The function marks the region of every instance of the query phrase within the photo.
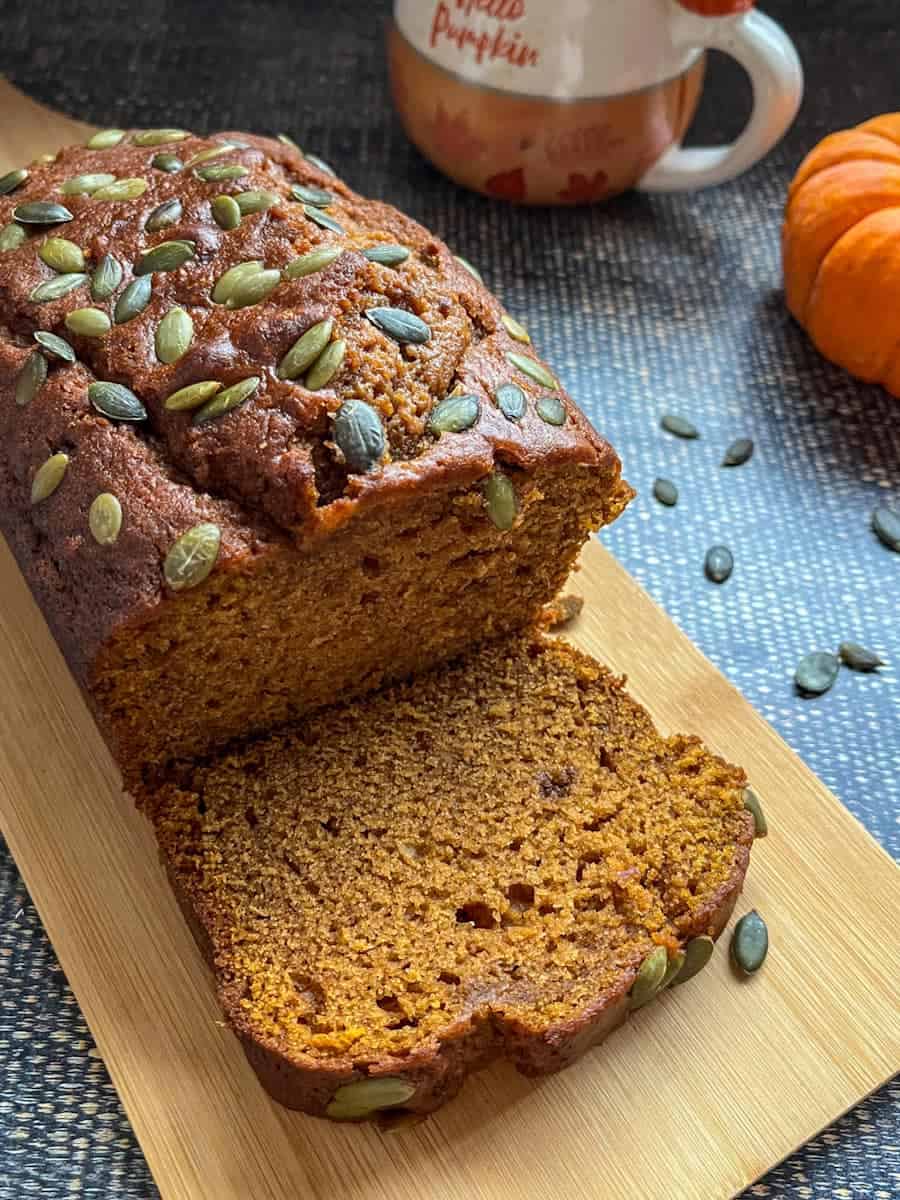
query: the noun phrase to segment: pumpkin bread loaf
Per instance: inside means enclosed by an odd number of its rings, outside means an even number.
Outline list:
[[[142,796],[176,894],[215,974],[221,1003],[263,1085],[282,1104],[344,1121],[375,1117],[390,1123],[433,1111],[456,1093],[468,1073],[502,1055],[528,1076],[563,1068],[669,983],[682,982],[705,961],[733,908],[748,862],[754,819],[743,807],[744,774],[708,752],[695,737],[662,737],[619,680],[584,654],[535,634],[507,639],[360,701],[320,711],[286,731],[241,746]]]
[[[614,451],[589,425],[531,349],[527,334],[437,237],[387,205],[362,198],[291,144],[240,134],[198,138],[175,129],[127,134],[112,130],[0,181],[0,526],[128,778],[401,677],[423,670],[481,639],[528,625],[561,585],[586,537],[621,512],[630,495]]]

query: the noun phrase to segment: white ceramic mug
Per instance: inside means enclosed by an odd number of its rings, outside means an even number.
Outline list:
[[[633,186],[650,191],[688,190],[725,182],[749,168],[774,146],[792,122],[802,96],[802,72],[796,50],[783,29],[752,7],[753,0],[395,0],[390,55],[395,102],[411,140],[449,177],[485,193],[524,203],[557,204],[594,202]],[[702,91],[706,49],[723,50],[747,70],[753,86],[753,113],[734,144],[686,150],[679,143],[693,116]]]

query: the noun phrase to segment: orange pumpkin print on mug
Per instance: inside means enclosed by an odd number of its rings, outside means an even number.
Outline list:
[[[748,169],[779,140],[796,114],[802,92],[802,71],[792,43],[781,28],[754,8],[751,0],[530,0],[396,0],[390,38],[390,64],[395,103],[410,139],[440,170],[459,183],[489,195],[523,204],[592,204],[634,186],[649,190],[687,190],[723,182]],[[729,146],[685,150],[679,145],[701,98],[707,48],[723,49],[746,67],[754,87],[754,111],[744,132]]]

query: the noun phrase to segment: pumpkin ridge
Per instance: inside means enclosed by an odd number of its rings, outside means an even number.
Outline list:
[[[854,162],[895,164],[900,168],[900,144],[875,131],[865,131],[861,138],[857,129],[840,131],[825,138],[801,162],[789,187],[788,195],[789,201],[809,182],[828,170]],[[866,145],[863,139],[883,143],[889,152],[879,154],[876,147]],[[837,152],[833,158],[827,157],[833,147],[837,147]],[[823,158],[821,164],[814,162],[817,157]]]
[[[900,148],[900,113],[893,113],[881,114],[854,127],[856,131],[860,131],[874,136],[878,136]],[[883,122],[897,125],[896,137],[890,132],[883,132]]]

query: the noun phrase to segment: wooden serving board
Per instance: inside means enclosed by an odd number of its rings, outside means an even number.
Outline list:
[[[566,1197],[720,1200],[734,1195],[900,1068],[900,1031],[896,995],[900,874],[888,856],[598,543],[588,547],[576,585],[588,602],[571,635],[578,644],[630,677],[631,688],[664,731],[695,730],[717,751],[745,766],[765,804],[771,833],[756,845],[740,913],[756,905],[768,920],[772,948],[764,970],[750,981],[735,978],[722,944],[701,979],[663,997],[565,1073],[533,1084],[501,1065],[471,1079],[458,1099],[429,1122],[387,1138],[368,1127],[338,1127],[280,1109],[264,1094],[217,1010],[211,982],[166,885],[148,827],[120,792],[116,770],[6,546],[0,543],[0,823],[139,1138],[164,1200],[525,1200]],[[31,105],[0,82],[0,173],[84,129]]]

